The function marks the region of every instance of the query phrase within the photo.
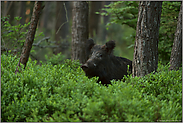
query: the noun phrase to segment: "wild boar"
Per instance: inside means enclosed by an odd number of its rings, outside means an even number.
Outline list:
[[[115,80],[119,80],[123,78],[124,76],[125,75],[130,74],[132,71],[132,61],[128,59],[122,57],[118,57],[113,55],[113,50],[115,47],[115,42],[113,41],[109,41],[105,44],[101,46],[102,45],[95,45],[93,40],[92,39],[88,39],[86,44],[86,54],[91,55],[85,64],[81,65],[81,67],[84,71],[87,77],[88,76],[90,78],[95,76],[99,77],[98,81],[97,82],[101,81],[101,84],[111,84],[110,80],[115,79]],[[129,68],[128,70],[128,66],[129,64]]]

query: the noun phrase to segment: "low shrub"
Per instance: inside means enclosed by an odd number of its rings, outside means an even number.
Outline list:
[[[160,65],[157,73],[147,75],[141,78],[137,77],[133,78],[130,76],[125,78],[126,82],[116,81],[113,80],[111,85],[106,86],[96,83],[98,78],[96,77],[89,79],[85,76],[85,73],[81,70],[79,61],[64,60],[64,63],[55,65],[51,63],[42,63],[42,65],[36,65],[36,61],[29,60],[25,70],[23,70],[19,73],[15,74],[15,70],[19,59],[14,56],[9,56],[2,54],[1,59],[1,121],[6,122],[16,122],[14,121],[23,122],[82,122],[80,121],[101,122],[143,122],[162,121],[166,122],[166,120],[172,121],[182,121],[182,80],[182,71],[168,71],[167,67]]]
[[[140,91],[143,93],[141,94],[151,95],[155,96],[158,100],[165,100],[174,102],[178,102],[181,106],[182,104],[182,72],[182,68],[179,69],[181,70],[175,71],[174,70],[170,71],[168,70],[169,66],[170,65],[166,65],[166,66],[160,64],[158,66],[157,72],[153,72],[145,76],[140,78],[138,77],[132,78],[132,76],[128,77],[125,77],[126,81],[126,83],[130,83],[132,85]]]

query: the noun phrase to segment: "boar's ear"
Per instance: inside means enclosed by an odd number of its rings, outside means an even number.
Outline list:
[[[89,38],[86,43],[86,48],[87,50],[91,50],[94,45],[95,45],[93,39]]]
[[[108,41],[104,46],[103,44],[102,49],[104,49],[109,53],[111,53],[115,46],[115,41]]]

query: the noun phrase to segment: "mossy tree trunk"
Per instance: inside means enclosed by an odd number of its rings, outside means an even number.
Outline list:
[[[173,45],[171,53],[170,62],[170,66],[169,70],[178,70],[181,65],[182,61],[182,3],[181,5],[178,19],[177,28],[175,34],[175,36]]]
[[[72,22],[72,54],[71,59],[74,60],[78,60],[79,58],[80,63],[86,63],[84,62],[88,59],[87,58],[85,50],[85,44],[88,38],[88,3],[83,1],[82,2],[78,1],[80,2],[73,2],[72,19],[73,19]]]
[[[24,65],[24,70],[26,66],[26,62],[27,63],[29,57],[30,51],[31,50],[34,39],[37,26],[40,15],[43,8],[42,3],[43,2],[37,2],[36,0],[33,10],[33,12],[29,28],[26,38],[22,51],[19,62],[16,69],[15,74],[18,72],[19,72],[19,68],[21,68],[20,63]]]
[[[136,34],[135,45],[134,50],[134,54],[132,71],[133,77],[136,76],[143,76],[147,74],[157,70],[158,62],[158,48],[159,32],[160,20],[161,14],[162,2],[142,1],[139,4],[139,8],[137,25]]]

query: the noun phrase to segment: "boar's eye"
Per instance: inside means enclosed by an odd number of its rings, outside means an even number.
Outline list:
[[[99,59],[100,57],[101,59],[102,55],[101,53],[97,53],[96,55]]]

